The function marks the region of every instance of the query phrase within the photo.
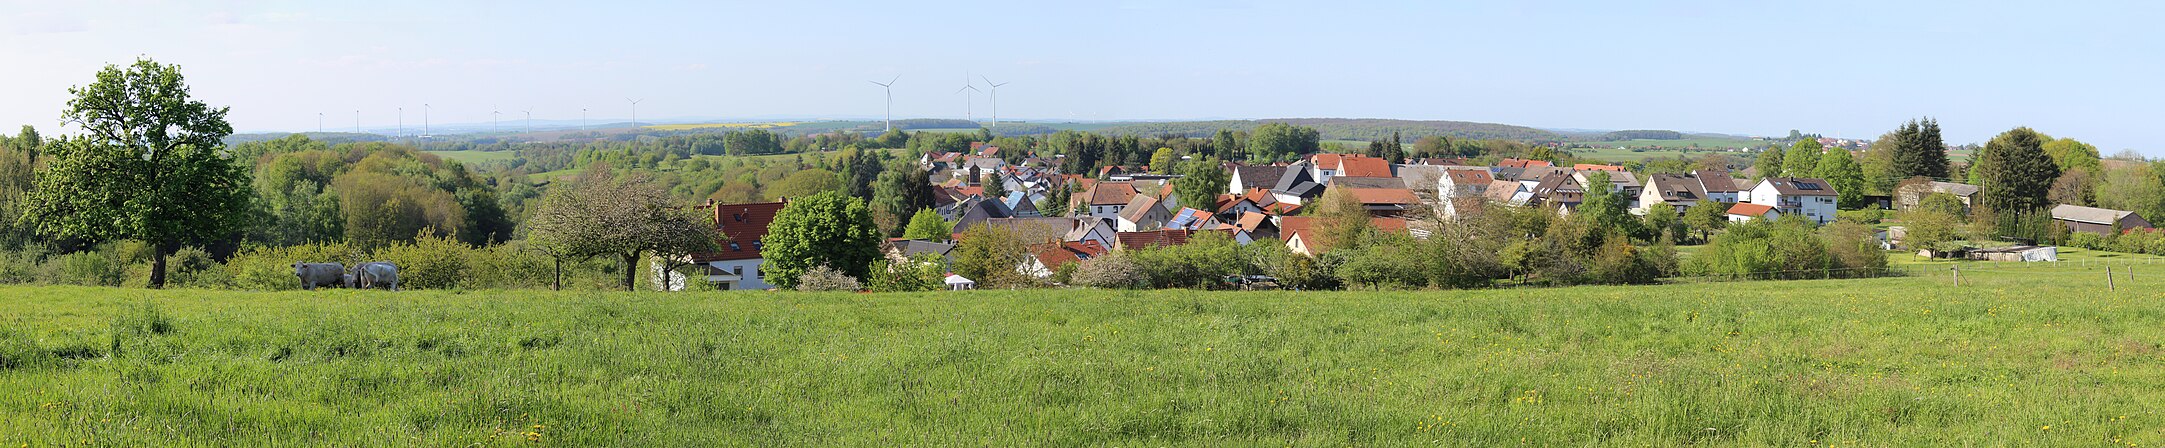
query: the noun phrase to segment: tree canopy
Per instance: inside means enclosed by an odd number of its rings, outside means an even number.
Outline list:
[[[2044,136],[2025,126],[2002,133],[1990,140],[1978,154],[1973,173],[1982,188],[1980,201],[1988,209],[1997,212],[2026,212],[2040,209],[2049,205],[2048,196],[2051,185],[2059,177],[2060,171],[2052,158],[2043,150]]]
[[[883,240],[864,201],[831,191],[793,200],[774,217],[763,243],[762,254],[765,260],[762,269],[770,283],[782,288],[795,288],[798,276],[812,268],[823,265],[856,279],[866,279],[872,262],[879,257],[880,245]]]
[[[87,135],[63,138],[51,145],[47,168],[27,197],[22,217],[40,232],[56,236],[97,240],[131,238],[148,242],[154,251],[149,287],[164,286],[167,256],[180,245],[236,235],[245,224],[252,199],[247,166],[224,155],[222,139],[233,132],[226,120],[227,107],[214,108],[193,98],[177,66],[161,64],[145,58],[127,67],[109,65],[97,73],[95,83],[73,88],[62,120],[80,127]]]

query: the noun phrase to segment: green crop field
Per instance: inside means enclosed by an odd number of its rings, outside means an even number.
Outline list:
[[[2160,446],[2165,436],[2165,265],[2148,265],[2107,293],[2094,267],[1965,268],[1965,287],[1951,288],[1945,276],[1450,292],[981,292],[927,294],[428,292],[246,292],[45,287],[0,287],[0,446],[362,445],[443,446],[957,446],[1680,446]]]

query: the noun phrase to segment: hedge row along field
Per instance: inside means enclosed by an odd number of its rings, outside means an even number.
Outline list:
[[[783,293],[299,292],[152,291],[75,287],[0,287],[0,446],[104,445],[857,446],[1597,445],[2160,446],[2165,438],[2165,271],[2121,282],[2116,293],[2050,270],[1966,275],[1960,290],[1932,278],[1386,293],[1029,291],[907,295]]]

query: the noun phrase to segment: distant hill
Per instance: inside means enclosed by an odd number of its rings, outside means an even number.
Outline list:
[[[1317,129],[1324,140],[1373,140],[1388,139],[1394,131],[1407,141],[1426,136],[1445,136],[1455,138],[1529,140],[1562,140],[1562,134],[1528,127],[1490,123],[1380,119],[1308,118],[1284,118],[1278,119],[1132,123],[1109,126],[1096,131],[1102,133],[1121,135],[1160,135],[1169,134],[1193,137],[1209,137],[1220,129],[1244,131],[1266,123],[1283,123]]]
[[[1680,140],[1686,136],[1682,133],[1677,131],[1663,130],[1625,130],[1604,133],[1601,140],[1608,141],[1635,140]]]

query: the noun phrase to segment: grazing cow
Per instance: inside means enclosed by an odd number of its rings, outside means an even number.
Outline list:
[[[341,263],[313,263],[297,262],[293,264],[297,278],[299,279],[304,290],[313,290],[318,287],[326,286],[335,287],[340,286],[344,279],[345,268]]]
[[[389,262],[367,262],[356,266],[356,276],[360,288],[368,289],[381,288],[393,291],[398,291],[398,274],[396,265]]]

